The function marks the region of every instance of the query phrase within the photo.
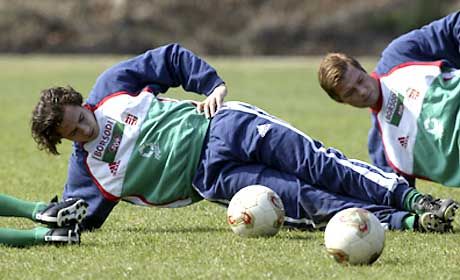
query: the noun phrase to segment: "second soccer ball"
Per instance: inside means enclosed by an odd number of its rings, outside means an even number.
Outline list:
[[[260,185],[251,185],[242,189],[235,194],[229,204],[227,211],[227,221],[233,231],[237,234],[244,237],[272,236],[278,233],[284,221],[284,209],[283,204],[279,196],[272,190],[267,187]]]
[[[375,215],[365,209],[357,208],[350,208],[341,211],[334,215],[327,225],[324,234],[326,250],[337,262],[355,265],[360,264],[371,264],[378,259],[382,252],[384,247],[385,239],[384,229]]]

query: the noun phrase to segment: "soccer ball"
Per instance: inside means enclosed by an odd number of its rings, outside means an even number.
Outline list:
[[[357,208],[350,208],[341,211],[333,216],[327,225],[324,233],[325,245],[328,253],[339,263],[346,263],[354,265],[371,264],[378,259],[382,252],[384,247],[385,239],[384,229],[375,215],[365,209]]]
[[[230,201],[227,211],[227,221],[234,233],[243,237],[273,236],[278,233],[284,221],[284,209],[283,204],[279,196],[272,190],[267,187],[260,185],[250,185],[237,192]]]

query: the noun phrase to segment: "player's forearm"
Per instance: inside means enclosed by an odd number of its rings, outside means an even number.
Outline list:
[[[376,68],[376,72],[381,75],[387,72],[391,69],[399,64],[411,61],[430,61],[443,60],[447,62],[451,67],[460,68],[460,55],[459,51],[460,43],[460,12],[456,12],[423,27],[412,31],[399,37],[395,40],[383,51],[382,56]]]
[[[206,95],[210,95],[216,87],[224,83],[224,82],[218,75],[216,70],[204,60],[189,50],[184,48],[177,44],[172,44],[167,46],[166,47],[167,59],[165,59],[166,64],[166,69],[172,69],[169,76],[175,85],[180,85],[187,91],[199,93]]]
[[[188,50],[177,44],[170,44],[145,52],[145,53],[120,63],[105,71],[97,80],[88,100],[89,104],[94,105],[107,96],[115,92],[126,91],[132,93],[137,93],[148,85],[155,93],[164,93],[171,87],[176,87],[181,86],[188,91],[209,95],[219,85],[224,82],[218,75],[215,69],[205,61]]]

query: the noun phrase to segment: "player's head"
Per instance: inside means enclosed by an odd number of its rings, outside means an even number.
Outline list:
[[[31,122],[32,136],[38,145],[39,149],[45,150],[52,154],[59,154],[57,150],[56,145],[60,143],[62,138],[80,142],[90,141],[96,137],[98,133],[97,123],[92,112],[82,106],[83,98],[81,94],[70,87],[53,87],[42,91],[40,99],[33,112]]]
[[[355,107],[369,107],[373,105],[377,102],[379,93],[378,88],[378,83],[371,77],[357,60],[352,57],[342,53],[330,53],[325,56],[320,65],[318,72],[318,78],[321,86],[331,98],[338,102],[349,104]]]

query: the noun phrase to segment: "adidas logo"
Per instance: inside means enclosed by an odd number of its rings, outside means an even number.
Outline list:
[[[407,148],[409,136],[404,136],[406,137],[398,137],[398,140],[400,144],[403,148]]]
[[[115,176],[117,173],[119,167],[120,161],[116,161],[118,162],[113,162],[108,164],[109,169],[112,175]]]
[[[259,135],[263,138],[269,130],[271,128],[271,124],[263,124],[265,125],[261,125],[257,126],[257,128]]]

